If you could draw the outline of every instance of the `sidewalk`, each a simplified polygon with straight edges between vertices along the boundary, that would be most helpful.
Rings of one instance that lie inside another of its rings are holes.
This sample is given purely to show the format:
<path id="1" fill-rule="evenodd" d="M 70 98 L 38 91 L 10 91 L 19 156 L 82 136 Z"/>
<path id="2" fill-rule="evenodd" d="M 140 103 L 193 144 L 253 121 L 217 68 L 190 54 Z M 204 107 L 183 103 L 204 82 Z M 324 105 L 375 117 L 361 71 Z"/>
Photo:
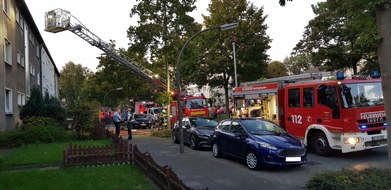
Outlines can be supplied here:
<path id="1" fill-rule="evenodd" d="M 212 190 L 231 190 L 244 189 L 248 190 L 257 189 L 270 189 L 277 190 L 288 189 L 292 190 L 299 189 L 305 189 L 302 187 L 297 187 L 272 181 L 254 174 L 261 171 L 251 171 L 242 163 L 233 163 L 233 161 L 228 159 L 222 159 L 220 160 L 213 157 L 210 149 L 200 150 L 192 150 L 186 145 L 184 149 L 184 153 L 179 152 L 180 147 L 179 144 L 175 144 L 168 138 L 158 138 L 147 135 L 139 135 L 135 134 L 129 143 L 137 145 L 137 146 L 141 152 L 149 152 L 157 164 L 161 166 L 169 165 L 182 181 L 188 186 L 195 189 L 205 189 L 206 187 Z M 232 164 L 237 164 L 239 165 L 231 168 Z M 127 139 L 127 136 L 122 137 Z"/>

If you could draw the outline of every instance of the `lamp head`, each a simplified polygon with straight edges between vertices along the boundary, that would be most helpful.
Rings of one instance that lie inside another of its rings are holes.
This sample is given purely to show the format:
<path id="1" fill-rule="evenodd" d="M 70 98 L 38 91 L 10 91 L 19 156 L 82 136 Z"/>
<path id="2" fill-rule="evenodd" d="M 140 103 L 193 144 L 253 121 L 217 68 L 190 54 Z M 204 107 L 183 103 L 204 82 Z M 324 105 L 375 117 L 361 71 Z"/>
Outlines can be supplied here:
<path id="1" fill-rule="evenodd" d="M 237 21 L 236 23 L 232 23 L 221 25 L 220 28 L 222 30 L 229 30 L 235 28 L 239 26 L 239 24 Z"/>

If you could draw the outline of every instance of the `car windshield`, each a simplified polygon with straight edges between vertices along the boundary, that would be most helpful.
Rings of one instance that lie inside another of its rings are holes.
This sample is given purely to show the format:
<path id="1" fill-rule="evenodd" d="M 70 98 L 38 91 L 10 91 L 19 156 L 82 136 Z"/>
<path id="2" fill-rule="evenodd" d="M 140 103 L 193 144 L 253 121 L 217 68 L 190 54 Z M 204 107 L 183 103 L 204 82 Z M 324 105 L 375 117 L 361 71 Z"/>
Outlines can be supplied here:
<path id="1" fill-rule="evenodd" d="M 365 107 L 384 105 L 383 93 L 382 92 L 381 83 L 379 82 L 375 82 L 377 83 L 360 83 L 346 84 L 342 84 L 340 90 L 342 98 L 342 105 L 344 108 Z"/>
<path id="2" fill-rule="evenodd" d="M 287 132 L 277 125 L 271 122 L 260 120 L 244 120 L 241 122 L 244 127 L 250 134 L 257 135 L 277 135 L 286 134 Z"/>
<path id="3" fill-rule="evenodd" d="M 215 121 L 211 119 L 201 118 L 190 118 L 190 122 L 191 126 L 196 127 L 206 127 L 204 126 L 214 127 L 218 125 L 218 122 Z"/>
<path id="4" fill-rule="evenodd" d="M 196 108 L 203 108 L 207 107 L 207 103 L 206 99 L 202 98 L 198 98 L 196 99 L 187 99 L 186 102 L 186 108 L 190 109 L 193 108 L 193 109 Z"/>
<path id="5" fill-rule="evenodd" d="M 135 114 L 134 117 L 134 118 L 138 119 L 136 118 L 146 118 L 146 115 L 144 114 Z"/>
<path id="6" fill-rule="evenodd" d="M 155 114 L 163 113 L 162 112 L 163 109 L 161 108 L 155 108 L 154 111 Z"/>

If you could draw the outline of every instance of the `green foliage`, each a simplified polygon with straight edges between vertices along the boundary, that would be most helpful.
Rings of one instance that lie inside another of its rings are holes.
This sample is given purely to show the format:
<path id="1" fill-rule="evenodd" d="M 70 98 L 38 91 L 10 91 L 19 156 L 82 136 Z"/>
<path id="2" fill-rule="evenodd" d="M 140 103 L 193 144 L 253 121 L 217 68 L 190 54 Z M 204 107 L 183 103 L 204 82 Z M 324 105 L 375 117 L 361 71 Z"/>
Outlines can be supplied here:
<path id="1" fill-rule="evenodd" d="M 40 143 L 47 143 L 60 142 L 71 139 L 75 138 L 74 133 L 69 131 L 65 131 L 61 129 L 57 126 L 43 125 L 37 125 L 39 126 L 30 127 L 23 130 L 17 131 L 13 131 L 6 133 L 0 133 L 0 147 L 8 148 L 22 146 L 22 145 Z"/>
<path id="2" fill-rule="evenodd" d="M 167 92 L 162 92 L 162 94 L 161 92 L 156 100 L 156 104 L 157 103 L 161 105 L 167 105 L 171 102 L 169 101 L 172 101 L 172 97 L 171 93 Z"/>
<path id="3" fill-rule="evenodd" d="M 289 71 L 290 72 L 295 75 L 304 73 L 306 71 L 311 67 L 311 60 L 309 55 L 303 54 L 298 54 L 300 55 L 295 55 L 288 57 L 285 58 L 283 62 L 286 66 Z"/>
<path id="4" fill-rule="evenodd" d="M 98 106 L 97 106 L 93 103 L 83 101 L 78 103 L 78 105 L 68 110 L 68 116 L 73 119 L 70 122 L 70 124 L 75 131 L 78 138 L 79 139 L 91 139 L 95 138 L 93 136 L 96 132 L 97 128 L 96 123 L 99 119 L 99 114 L 98 116 L 99 111 Z"/>
<path id="5" fill-rule="evenodd" d="M 108 189 L 123 190 L 127 189 L 144 190 L 158 190 L 159 188 L 150 180 L 145 176 L 145 172 L 139 167 L 131 164 L 125 165 L 113 165 L 98 167 L 87 167 L 51 170 L 31 170 L 15 172 L 0 172 L 0 183 L 2 189 L 54 189 L 58 190 L 81 189 Z"/>
<path id="6" fill-rule="evenodd" d="M 76 64 L 72 62 L 68 62 L 63 68 L 61 72 L 60 73 L 61 76 L 59 81 L 60 93 L 60 97 L 65 99 L 66 102 L 68 107 L 73 107 L 77 105 L 79 101 L 83 98 L 82 93 L 82 88 L 87 76 L 91 71 L 85 67 L 84 66 L 83 68 L 81 64 Z"/>
<path id="7" fill-rule="evenodd" d="M 169 129 L 165 129 L 163 130 L 159 130 L 152 133 L 151 136 L 163 138 L 170 138 L 172 135 L 172 131 Z"/>
<path id="8" fill-rule="evenodd" d="M 267 68 L 267 77 L 270 78 L 274 78 L 279 77 L 286 76 L 288 75 L 288 71 L 284 64 L 278 61 L 274 61 L 270 63 Z"/>
<path id="9" fill-rule="evenodd" d="M 58 99 L 54 97 L 49 97 L 49 93 L 45 93 L 45 97 L 43 97 L 39 88 L 40 87 L 34 86 L 31 90 L 31 94 L 30 99 L 26 104 L 26 105 L 22 107 L 20 114 L 20 118 L 23 122 L 27 119 L 33 117 L 46 117 L 55 119 L 57 122 L 61 123 L 64 121 L 66 113 L 64 109 L 61 105 Z"/>
<path id="10" fill-rule="evenodd" d="M 60 125 L 55 119 L 47 117 L 33 116 L 31 117 L 29 117 L 24 120 L 22 125 L 20 127 L 21 130 L 25 130 L 31 128 L 31 127 L 42 126 L 47 126 L 60 127 Z"/>
<path id="11" fill-rule="evenodd" d="M 376 54 L 378 45 L 380 39 L 377 32 L 376 17 L 375 11 L 368 1 L 356 0 L 347 0 L 343 1 L 327 1 L 318 3 L 313 9 L 316 16 L 308 24 L 303 35 L 303 39 L 299 41 L 294 49 L 295 53 L 311 55 L 311 62 L 315 67 L 319 67 L 320 70 L 327 70 L 331 71 L 352 68 L 355 74 L 357 73 L 357 67 L 359 62 L 363 60 L 374 60 L 378 59 Z"/>
<path id="12" fill-rule="evenodd" d="M 311 178 L 307 183 L 306 187 L 310 190 L 328 190 L 332 189 L 349 190 L 374 189 L 389 189 L 391 186 L 391 169 L 366 168 L 360 171 L 352 169 L 343 169 L 339 171 L 332 171 L 317 175 Z"/>

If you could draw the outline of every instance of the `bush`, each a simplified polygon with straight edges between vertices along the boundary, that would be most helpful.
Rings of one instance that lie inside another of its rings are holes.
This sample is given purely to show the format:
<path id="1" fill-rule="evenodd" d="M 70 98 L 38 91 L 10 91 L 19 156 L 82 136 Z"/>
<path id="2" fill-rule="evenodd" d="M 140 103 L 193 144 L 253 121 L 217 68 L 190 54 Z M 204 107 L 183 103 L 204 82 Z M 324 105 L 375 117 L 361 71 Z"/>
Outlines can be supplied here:
<path id="1" fill-rule="evenodd" d="M 163 129 L 165 130 L 161 130 L 153 132 L 151 135 L 152 136 L 163 138 L 168 138 L 172 137 L 172 131 L 169 129 Z"/>
<path id="2" fill-rule="evenodd" d="M 47 126 L 60 127 L 60 125 L 54 118 L 44 117 L 37 116 L 34 116 L 26 118 L 25 119 L 20 127 L 21 130 L 24 130 L 32 127 L 39 126 Z"/>
<path id="3" fill-rule="evenodd" d="M 13 131 L 6 133 L 0 133 L 0 147 L 7 148 L 17 147 L 28 144 L 43 143 L 48 143 L 61 142 L 71 140 L 76 138 L 73 132 L 63 130 L 58 127 L 54 126 L 40 125 L 41 126 L 36 126 L 28 128 L 24 130 L 17 131 Z"/>
<path id="4" fill-rule="evenodd" d="M 75 107 L 69 109 L 68 112 L 70 118 L 72 118 L 71 124 L 77 135 L 78 139 L 82 140 L 87 139 L 94 139 L 94 135 L 99 130 L 99 126 L 97 130 L 96 122 L 99 121 L 99 108 L 94 103 L 84 102 L 79 102 L 79 104 Z"/>
<path id="5" fill-rule="evenodd" d="M 350 190 L 357 189 L 355 190 L 378 189 L 389 189 L 391 186 L 391 169 L 366 168 L 366 169 L 361 170 L 347 169 L 343 169 L 339 171 L 332 171 L 317 175 L 311 178 L 306 185 L 307 189 L 312 190 L 326 190 L 335 189 L 346 190 Z"/>

